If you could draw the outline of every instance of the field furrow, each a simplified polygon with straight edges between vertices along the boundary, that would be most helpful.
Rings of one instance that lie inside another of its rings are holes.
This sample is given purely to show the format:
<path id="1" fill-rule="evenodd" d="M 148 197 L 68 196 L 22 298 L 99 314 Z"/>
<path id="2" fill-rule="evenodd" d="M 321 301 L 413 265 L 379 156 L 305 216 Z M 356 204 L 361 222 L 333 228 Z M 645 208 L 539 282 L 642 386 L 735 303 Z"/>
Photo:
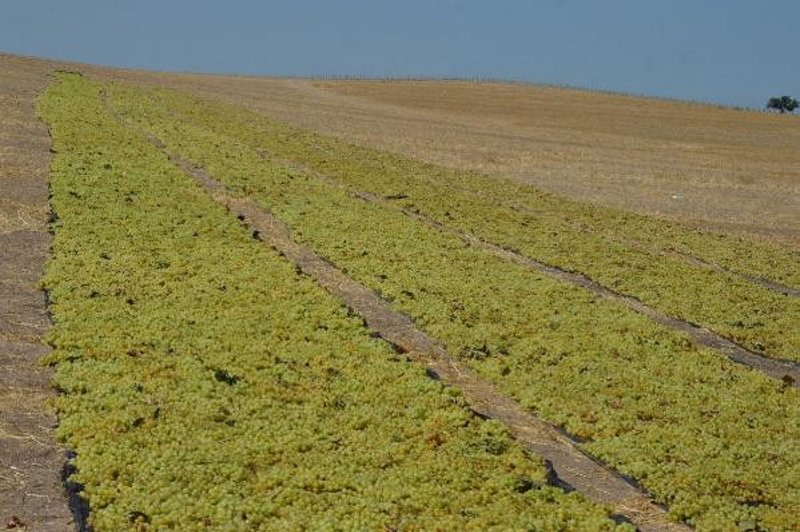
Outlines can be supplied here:
<path id="1" fill-rule="evenodd" d="M 579 273 L 570 272 L 545 264 L 493 243 L 482 240 L 472 234 L 464 233 L 442 224 L 418 212 L 399 207 L 400 211 L 408 216 L 455 235 L 470 245 L 484 249 L 497 256 L 554 278 L 586 289 L 603 298 L 619 302 L 659 324 L 680 332 L 690 335 L 696 344 L 716 350 L 734 362 L 748 366 L 794 387 L 800 387 L 800 366 L 797 362 L 772 359 L 751 351 L 709 330 L 685 321 L 669 317 L 646 305 L 637 299 L 611 290 Z M 385 199 L 369 193 L 350 190 L 355 196 L 373 203 L 386 204 Z"/>
<path id="2" fill-rule="evenodd" d="M 403 177 L 395 158 L 330 145 L 327 139 L 273 124 L 266 128 L 259 117 L 173 93 L 110 85 L 109 102 L 124 119 L 161 139 L 169 151 L 204 168 L 212 177 L 243 198 L 252 198 L 289 228 L 293 240 L 309 248 L 351 278 L 391 302 L 394 309 L 411 317 L 419 328 L 444 343 L 450 353 L 528 409 L 584 441 L 580 447 L 617 470 L 636 479 L 669 509 L 673 519 L 684 519 L 704 530 L 750 526 L 775 529 L 789 528 L 800 507 L 796 482 L 800 475 L 800 396 L 797 389 L 692 345 L 688 336 L 658 325 L 624 305 L 502 259 L 388 206 L 355 199 L 348 191 L 304 171 L 263 159 L 263 150 L 299 160 L 356 188 L 378 194 L 438 221 L 529 257 L 536 256 L 510 240 L 519 233 L 517 214 L 487 205 L 478 205 L 450 191 L 443 179 L 438 187 L 411 162 L 401 161 L 409 175 Z M 702 295 L 716 291 L 720 273 L 694 268 L 668 286 L 686 283 Z M 744 307 L 729 309 L 734 314 L 778 295 L 748 283 L 725 278 L 734 291 L 741 290 Z M 581 245 L 589 237 L 530 230 L 523 235 L 545 234 L 565 250 L 569 239 L 589 261 L 593 255 Z M 643 268 L 656 268 L 651 254 L 623 251 L 617 273 L 633 277 L 631 257 L 641 258 Z M 784 325 L 792 321 L 791 298 L 782 297 L 769 309 Z M 686 267 L 659 257 L 665 276 Z M 445 222 L 435 213 L 449 213 L 456 221 Z M 350 164 L 369 168 L 357 175 Z M 790 331 L 783 346 L 793 345 Z M 628 293 L 613 283 L 602 283 Z"/>
<path id="3" fill-rule="evenodd" d="M 547 275 L 551 277 L 586 289 L 603 298 L 620 302 L 639 313 L 648 317 L 659 324 L 690 335 L 696 344 L 716 350 L 733 361 L 750 367 L 794 387 L 800 387 L 800 366 L 797 362 L 772 359 L 751 351 L 709 330 L 684 321 L 667 316 L 633 298 L 611 290 L 580 274 L 567 271 L 542 263 L 513 251 L 441 223 L 416 210 L 408 209 L 386 197 L 356 189 L 330 177 L 290 161 L 278 161 L 281 165 L 307 173 L 334 186 L 341 187 L 354 197 L 371 203 L 387 206 L 400 212 L 409 217 L 422 222 L 437 230 L 453 234 L 469 245 L 483 249 L 506 260 Z"/>
<path id="4" fill-rule="evenodd" d="M 692 266 L 713 270 L 721 274 L 738 276 L 743 280 L 767 289 L 783 296 L 800 297 L 800 290 L 764 277 L 731 269 L 716 263 L 710 259 L 697 256 L 685 250 L 681 251 L 677 250 L 672 246 L 670 241 L 656 243 L 633 239 L 630 234 L 615 234 L 602 231 L 602 227 L 598 228 L 585 224 L 574 224 L 575 228 L 595 234 L 599 237 L 609 239 L 618 244 L 628 246 L 654 255 L 679 259 Z M 517 211 L 524 212 L 535 216 L 539 213 L 535 210 L 524 207 L 512 201 L 499 203 Z M 461 188 L 463 192 L 481 197 L 483 196 L 475 191 Z"/>

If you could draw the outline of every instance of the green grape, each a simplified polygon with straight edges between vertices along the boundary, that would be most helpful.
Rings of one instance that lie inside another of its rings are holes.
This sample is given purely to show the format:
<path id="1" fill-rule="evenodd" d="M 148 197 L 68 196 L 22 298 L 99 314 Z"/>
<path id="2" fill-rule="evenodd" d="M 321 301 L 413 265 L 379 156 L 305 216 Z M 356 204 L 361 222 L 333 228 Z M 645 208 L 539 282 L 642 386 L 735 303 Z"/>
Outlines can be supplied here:
<path id="1" fill-rule="evenodd" d="M 51 165 L 52 205 L 60 219 L 54 227 L 53 253 L 43 284 L 51 292 L 54 327 L 48 340 L 55 348 L 46 361 L 56 367 L 55 384 L 64 392 L 57 399 L 59 439 L 76 452 L 74 481 L 82 485 L 94 530 L 422 529 L 466 529 L 609 530 L 617 527 L 608 512 L 577 494 L 547 487 L 522 493 L 513 488 L 513 480 L 522 474 L 544 484 L 546 471 L 542 463 L 516 444 L 509 434 L 471 414 L 456 391 L 426 377 L 422 368 L 398 361 L 389 346 L 375 338 L 333 298 L 274 251 L 252 239 L 235 218 L 218 205 L 139 134 L 116 121 L 103 106 L 100 85 L 78 76 L 61 75 L 41 98 L 38 110 L 51 128 L 56 154 Z M 441 444 L 433 447 L 424 439 L 433 428 L 443 435 Z M 485 452 L 487 438 L 502 452 Z"/>
<path id="2" fill-rule="evenodd" d="M 247 112 L 169 91 L 116 86 L 108 87 L 111 105 L 127 120 L 155 134 L 181 156 L 201 166 L 235 192 L 255 199 L 288 226 L 294 239 L 310 247 L 359 282 L 376 291 L 483 376 L 526 407 L 583 440 L 584 449 L 622 473 L 633 476 L 670 508 L 673 516 L 705 528 L 731 528 L 751 522 L 776 529 L 787 528 L 800 508 L 795 487 L 800 450 L 792 442 L 800 440 L 800 398 L 796 390 L 736 364 L 713 352 L 693 347 L 686 336 L 659 326 L 627 308 L 507 262 L 415 220 L 385 203 L 367 203 L 350 195 L 348 189 L 280 161 L 295 158 L 344 182 L 388 196 L 403 191 L 405 208 L 417 208 L 454 227 L 471 231 L 514 248 L 550 254 L 566 267 L 595 268 L 604 281 L 633 292 L 664 309 L 686 302 L 686 290 L 697 292 L 708 305 L 687 309 L 699 322 L 733 330 L 740 327 L 726 324 L 727 316 L 766 312 L 764 324 L 737 338 L 744 342 L 764 342 L 775 356 L 797 357 L 797 304 L 785 297 L 779 301 L 766 290 L 614 243 L 612 236 L 630 228 L 643 241 L 650 230 L 656 240 L 672 235 L 685 242 L 714 242 L 715 237 L 689 234 L 674 225 L 659 233 L 645 219 L 620 217 L 609 211 L 575 205 L 519 188 L 511 195 L 510 184 L 497 184 L 498 193 L 545 211 L 539 221 L 500 206 L 479 176 L 433 167 L 282 126 Z M 459 452 L 502 457 L 503 445 L 482 433 Z M 797 261 L 766 246 L 754 246 L 773 260 L 784 283 L 796 274 Z M 386 433 L 400 442 L 418 436 L 419 410 L 409 409 L 406 425 Z M 582 223 L 597 220 L 598 231 L 589 237 L 569 228 L 573 216 Z M 722 238 L 711 255 L 734 257 L 738 243 Z M 417 448 L 389 440 L 396 456 L 405 461 Z M 743 305 L 728 307 L 721 295 L 729 288 L 739 296 Z M 748 272 L 753 263 L 744 260 L 735 267 Z M 348 427 L 359 426 L 358 415 L 347 418 Z M 280 159 L 264 158 L 264 149 Z M 604 258 L 599 248 L 614 251 Z"/>

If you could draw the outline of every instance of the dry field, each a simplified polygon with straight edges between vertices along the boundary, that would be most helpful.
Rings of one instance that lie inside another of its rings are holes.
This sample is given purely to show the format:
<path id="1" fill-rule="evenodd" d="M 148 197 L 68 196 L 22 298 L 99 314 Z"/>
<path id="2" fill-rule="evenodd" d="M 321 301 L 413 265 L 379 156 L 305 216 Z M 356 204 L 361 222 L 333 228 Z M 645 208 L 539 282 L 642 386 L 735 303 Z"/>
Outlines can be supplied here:
<path id="1" fill-rule="evenodd" d="M 657 215 L 663 215 L 730 232 L 742 231 L 782 238 L 800 244 L 800 155 L 795 148 L 800 140 L 800 124 L 796 118 L 715 108 L 708 106 L 552 88 L 486 84 L 422 83 L 345 83 L 321 85 L 344 95 L 430 113 L 430 122 L 444 116 L 465 122 L 464 133 L 434 132 L 426 141 L 437 139 L 427 150 L 417 147 L 419 156 L 454 165 L 464 165 L 492 173 L 509 174 L 557 194 Z M 454 156 L 448 154 L 454 145 L 459 147 Z M 383 142 L 396 143 L 398 139 L 388 138 Z"/>
<path id="2" fill-rule="evenodd" d="M 450 167 L 474 169 L 490 175 L 508 175 L 559 195 L 687 222 L 693 226 L 734 234 L 749 234 L 800 247 L 800 156 L 795 148 L 800 142 L 800 124 L 797 117 L 719 108 L 713 106 L 529 85 L 446 81 L 324 81 L 242 78 L 215 76 L 154 76 L 119 72 L 116 77 L 141 82 L 157 82 L 247 107 L 284 122 L 338 136 L 347 140 Z"/>

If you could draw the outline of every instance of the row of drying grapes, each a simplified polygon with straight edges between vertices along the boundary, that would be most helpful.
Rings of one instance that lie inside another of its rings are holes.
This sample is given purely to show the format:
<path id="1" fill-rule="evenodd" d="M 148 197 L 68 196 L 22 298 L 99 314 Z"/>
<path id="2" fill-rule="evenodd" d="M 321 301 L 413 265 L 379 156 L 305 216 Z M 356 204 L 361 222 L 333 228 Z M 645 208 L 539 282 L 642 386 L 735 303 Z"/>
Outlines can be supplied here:
<path id="1" fill-rule="evenodd" d="M 302 131 L 276 140 L 265 138 L 235 112 L 223 107 L 210 114 L 213 104 L 198 105 L 188 96 L 113 85 L 110 100 L 115 109 L 138 127 L 147 128 L 182 156 L 202 166 L 231 189 L 258 200 L 291 228 L 294 236 L 359 281 L 377 291 L 475 369 L 521 403 L 585 441 L 584 448 L 608 464 L 642 482 L 679 519 L 687 519 L 701 528 L 718 529 L 753 523 L 766 528 L 785 529 L 800 506 L 794 487 L 800 450 L 796 444 L 800 435 L 800 396 L 796 390 L 729 361 L 712 352 L 693 347 L 686 337 L 658 326 L 619 304 L 598 299 L 582 289 L 558 282 L 503 261 L 391 209 L 358 200 L 344 190 L 306 172 L 264 160 L 261 141 L 290 144 L 305 142 Z M 444 189 L 432 196 L 448 203 L 448 192 Z M 371 175 L 378 183 L 383 179 L 377 171 Z"/>
<path id="2" fill-rule="evenodd" d="M 547 484 L 544 464 L 521 449 L 498 424 L 471 415 L 459 393 L 434 381 L 367 332 L 356 318 L 276 253 L 257 241 L 229 214 L 140 137 L 126 130 L 106 114 L 99 97 L 100 86 L 69 74 L 52 86 L 40 101 L 39 112 L 52 128 L 56 156 L 52 165 L 52 205 L 57 216 L 53 253 L 44 283 L 50 292 L 55 326 L 49 340 L 55 348 L 48 361 L 57 366 L 59 435 L 77 454 L 74 481 L 82 485 L 95 530 L 151 529 L 297 529 L 306 528 L 467 529 L 609 529 L 616 526 L 605 510 Z"/>
<path id="3" fill-rule="evenodd" d="M 613 290 L 635 297 L 670 316 L 704 326 L 762 355 L 800 361 L 800 298 L 790 298 L 748 281 L 741 276 L 702 267 L 678 257 L 659 254 L 665 248 L 691 253 L 750 275 L 771 278 L 800 287 L 800 254 L 766 245 L 692 231 L 644 217 L 557 199 L 520 185 L 500 180 L 489 182 L 476 174 L 443 169 L 289 128 L 240 111 L 235 111 L 161 93 L 171 110 L 187 119 L 198 117 L 217 131 L 231 135 L 274 156 L 297 161 L 356 188 L 390 198 L 402 207 L 419 210 L 437 221 L 517 251 L 525 255 L 566 270 L 581 272 Z"/>

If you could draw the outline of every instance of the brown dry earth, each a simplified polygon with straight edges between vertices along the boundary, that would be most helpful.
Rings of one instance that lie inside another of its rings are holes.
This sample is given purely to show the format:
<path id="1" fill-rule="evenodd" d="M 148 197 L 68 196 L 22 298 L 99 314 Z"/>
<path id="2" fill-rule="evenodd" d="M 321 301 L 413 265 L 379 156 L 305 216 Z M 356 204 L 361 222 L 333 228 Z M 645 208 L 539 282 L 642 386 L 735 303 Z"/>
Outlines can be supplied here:
<path id="1" fill-rule="evenodd" d="M 800 249 L 800 139 L 800 118 L 696 104 L 531 85 L 445 81 L 314 81 L 294 79 L 159 74 L 98 70 L 96 76 L 138 83 L 164 85 L 243 106 L 280 121 L 334 135 L 361 145 L 371 146 L 434 163 L 515 178 L 559 195 L 679 221 L 699 228 L 770 239 Z"/>
<path id="2" fill-rule="evenodd" d="M 48 187 L 47 183 L 50 141 L 46 127 L 34 115 L 35 96 L 47 85 L 50 68 L 46 63 L 0 54 L 0 520 L 1 527 L 60 531 L 74 529 L 61 478 L 66 456 L 54 440 L 55 417 L 45 404 L 53 393 L 49 386 L 50 372 L 38 366 L 36 361 L 49 350 L 40 340 L 50 325 L 43 294 L 37 287 L 49 252 L 50 238 L 48 231 Z"/>

